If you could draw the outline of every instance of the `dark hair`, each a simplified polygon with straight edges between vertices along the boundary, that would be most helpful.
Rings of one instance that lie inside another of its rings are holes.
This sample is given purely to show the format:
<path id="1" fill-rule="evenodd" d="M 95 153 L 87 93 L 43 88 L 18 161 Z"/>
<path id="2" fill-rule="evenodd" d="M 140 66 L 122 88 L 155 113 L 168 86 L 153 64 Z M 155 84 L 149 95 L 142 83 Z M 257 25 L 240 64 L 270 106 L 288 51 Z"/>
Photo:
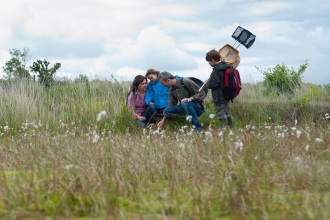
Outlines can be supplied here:
<path id="1" fill-rule="evenodd" d="M 207 53 L 206 54 L 206 61 L 211 61 L 212 59 L 217 62 L 218 61 L 220 61 L 220 56 L 219 52 L 214 49 L 212 50 Z"/>
<path id="2" fill-rule="evenodd" d="M 131 91 L 136 92 L 140 83 L 142 83 L 145 79 L 147 82 L 147 78 L 145 76 L 141 75 L 137 75 L 134 79 L 132 84 L 131 85 Z"/>
<path id="3" fill-rule="evenodd" d="M 158 76 L 158 79 L 160 79 L 160 78 L 164 80 L 170 79 L 174 79 L 174 77 L 171 73 L 164 71 L 165 72 L 161 72 Z"/>
<path id="4" fill-rule="evenodd" d="M 147 77 L 151 74 L 155 74 L 158 78 L 158 76 L 160 72 L 154 69 L 148 69 L 146 73 L 145 77 Z"/>

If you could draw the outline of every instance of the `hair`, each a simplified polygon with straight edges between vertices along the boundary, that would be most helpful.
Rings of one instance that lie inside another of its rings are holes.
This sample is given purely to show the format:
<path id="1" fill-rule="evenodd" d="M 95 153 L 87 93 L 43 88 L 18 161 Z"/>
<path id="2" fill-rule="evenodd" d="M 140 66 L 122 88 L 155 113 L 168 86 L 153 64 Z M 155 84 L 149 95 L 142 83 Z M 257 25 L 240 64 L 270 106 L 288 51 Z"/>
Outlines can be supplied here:
<path id="1" fill-rule="evenodd" d="M 212 50 L 207 53 L 206 54 L 206 61 L 211 61 L 212 59 L 217 62 L 218 61 L 220 61 L 220 56 L 219 52 L 214 49 Z"/>
<path id="2" fill-rule="evenodd" d="M 145 77 L 147 77 L 151 74 L 155 74 L 158 78 L 158 76 L 160 72 L 154 69 L 148 69 L 146 73 Z"/>
<path id="3" fill-rule="evenodd" d="M 133 82 L 130 87 L 131 87 L 131 91 L 135 92 L 136 91 L 137 91 L 139 84 L 143 82 L 145 79 L 147 82 L 147 78 L 145 76 L 141 75 L 137 75 L 134 79 Z"/>
<path id="4" fill-rule="evenodd" d="M 170 79 L 174 79 L 174 77 L 171 73 L 164 71 L 165 72 L 161 72 L 158 76 L 158 79 L 160 79 L 160 78 L 164 80 Z"/>

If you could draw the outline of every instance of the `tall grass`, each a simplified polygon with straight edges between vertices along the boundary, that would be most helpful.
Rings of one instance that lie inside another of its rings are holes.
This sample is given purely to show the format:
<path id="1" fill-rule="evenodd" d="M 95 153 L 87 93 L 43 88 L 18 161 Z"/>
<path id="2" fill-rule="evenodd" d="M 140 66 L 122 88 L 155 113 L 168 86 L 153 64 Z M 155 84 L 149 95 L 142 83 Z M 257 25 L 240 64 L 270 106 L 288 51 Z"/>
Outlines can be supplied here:
<path id="1" fill-rule="evenodd" d="M 321 102 L 312 98 L 306 105 L 302 105 L 291 98 L 282 101 L 264 96 L 261 89 L 259 94 L 252 94 L 255 90 L 246 86 L 239 97 L 231 106 L 231 112 L 235 120 L 235 129 L 219 129 L 215 118 L 209 118 L 207 114 L 214 113 L 208 96 L 207 99 L 209 109 L 201 118 L 205 126 L 203 133 L 194 133 L 185 122 L 178 124 L 173 122 L 164 130 L 147 129 L 143 130 L 137 127 L 124 105 L 129 84 L 112 81 L 92 81 L 53 86 L 50 90 L 45 90 L 36 83 L 20 82 L 10 87 L 2 87 L 0 100 L 2 115 L 0 123 L 0 218 L 7 219 L 85 218 L 114 219 L 328 219 L 330 215 L 329 164 L 330 125 L 322 115 L 330 107 L 323 103 L 321 108 L 317 103 Z M 106 117 L 96 122 L 96 115 L 103 110 L 107 112 Z"/>

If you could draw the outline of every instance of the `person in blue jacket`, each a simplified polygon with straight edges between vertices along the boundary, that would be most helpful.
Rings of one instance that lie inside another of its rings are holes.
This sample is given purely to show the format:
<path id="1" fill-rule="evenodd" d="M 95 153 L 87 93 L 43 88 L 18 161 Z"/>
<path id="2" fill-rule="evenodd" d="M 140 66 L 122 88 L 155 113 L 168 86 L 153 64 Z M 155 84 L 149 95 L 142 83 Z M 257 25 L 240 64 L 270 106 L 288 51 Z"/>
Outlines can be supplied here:
<path id="1" fill-rule="evenodd" d="M 168 103 L 168 95 L 169 89 L 161 84 L 158 79 L 158 76 L 160 72 L 154 69 L 149 69 L 146 73 L 146 77 L 150 80 L 146 93 L 145 101 L 147 105 L 154 105 L 158 115 L 163 115 L 163 111 L 166 107 Z"/>

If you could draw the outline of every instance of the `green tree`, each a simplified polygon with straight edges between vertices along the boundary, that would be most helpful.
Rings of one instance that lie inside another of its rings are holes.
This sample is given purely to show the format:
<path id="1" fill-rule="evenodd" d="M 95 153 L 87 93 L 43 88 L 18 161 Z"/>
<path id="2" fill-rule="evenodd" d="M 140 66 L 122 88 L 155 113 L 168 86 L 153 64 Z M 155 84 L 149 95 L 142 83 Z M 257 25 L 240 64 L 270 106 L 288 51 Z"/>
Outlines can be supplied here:
<path id="1" fill-rule="evenodd" d="M 290 68 L 284 65 L 285 64 L 280 65 L 278 64 L 274 67 L 270 67 L 266 70 L 257 68 L 264 76 L 264 79 L 263 83 L 264 83 L 266 89 L 266 93 L 268 94 L 275 90 L 278 94 L 283 93 L 288 94 L 292 94 L 296 88 L 300 88 L 302 83 L 303 74 L 305 71 L 308 65 L 308 61 L 306 60 L 304 64 L 301 65 L 298 69 L 298 71 L 295 71 L 292 67 Z"/>
<path id="2" fill-rule="evenodd" d="M 31 78 L 31 76 L 29 72 L 26 68 L 27 63 L 31 57 L 32 56 L 29 51 L 29 48 L 24 48 L 23 51 L 16 49 L 9 50 L 9 52 L 12 57 L 9 61 L 7 61 L 3 67 L 2 67 L 5 74 L 4 78 L 10 80 L 10 79 L 19 78 Z"/>
<path id="3" fill-rule="evenodd" d="M 61 64 L 59 63 L 53 64 L 55 65 L 51 68 L 48 67 L 50 63 L 51 62 L 45 61 L 47 60 L 41 61 L 42 60 L 37 60 L 35 63 L 34 61 L 32 66 L 30 66 L 31 71 L 37 74 L 38 80 L 41 84 L 42 84 L 47 88 L 49 88 L 54 82 L 55 81 L 54 76 L 55 72 L 61 67 Z"/>

